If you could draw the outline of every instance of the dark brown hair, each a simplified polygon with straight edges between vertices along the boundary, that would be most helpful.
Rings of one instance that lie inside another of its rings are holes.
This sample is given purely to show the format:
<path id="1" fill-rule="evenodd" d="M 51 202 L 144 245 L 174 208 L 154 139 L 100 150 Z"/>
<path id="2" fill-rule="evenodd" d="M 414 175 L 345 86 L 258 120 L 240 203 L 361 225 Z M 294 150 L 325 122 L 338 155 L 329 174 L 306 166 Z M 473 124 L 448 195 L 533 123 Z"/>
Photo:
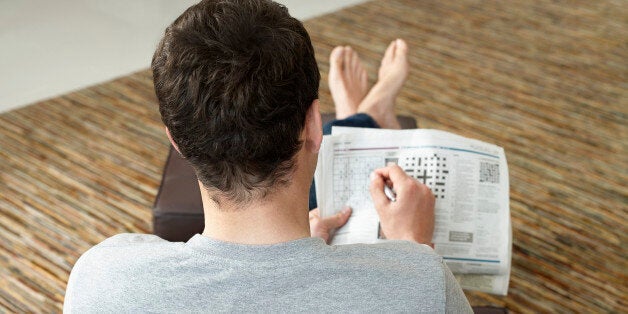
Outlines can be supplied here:
<path id="1" fill-rule="evenodd" d="M 256 197 L 263 197 L 273 189 L 289 181 L 294 165 L 293 158 L 301 147 L 300 134 L 304 127 L 306 112 L 317 97 L 320 77 L 310 39 L 302 23 L 290 16 L 284 6 L 265 0 L 205 0 L 189 8 L 168 27 L 153 57 L 152 66 L 155 89 L 163 122 L 168 128 L 183 157 L 191 163 L 199 179 L 207 189 L 222 192 L 223 196 L 238 203 L 247 202 Z"/>

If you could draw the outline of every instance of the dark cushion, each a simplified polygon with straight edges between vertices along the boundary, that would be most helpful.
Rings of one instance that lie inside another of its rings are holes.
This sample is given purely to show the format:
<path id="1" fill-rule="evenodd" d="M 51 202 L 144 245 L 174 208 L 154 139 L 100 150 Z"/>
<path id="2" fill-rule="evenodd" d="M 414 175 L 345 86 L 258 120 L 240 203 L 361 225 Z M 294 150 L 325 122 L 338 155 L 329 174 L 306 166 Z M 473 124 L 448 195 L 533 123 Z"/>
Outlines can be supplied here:
<path id="1" fill-rule="evenodd" d="M 204 227 L 203 210 L 199 186 L 195 173 L 189 164 L 171 147 L 164 169 L 161 184 L 153 208 L 153 233 L 166 240 L 175 242 L 180 241 L 186 241 L 194 235 L 203 231 Z M 416 121 L 410 117 L 400 115 L 398 119 L 403 129 L 411 129 L 417 127 Z M 334 114 L 322 114 L 323 124 L 334 119 Z"/>
<path id="2" fill-rule="evenodd" d="M 160 187 L 153 208 L 153 233 L 158 236 L 166 240 L 175 242 L 180 241 L 185 242 L 194 235 L 198 233 L 202 233 L 204 227 L 203 210 L 200 190 L 196 176 L 192 168 L 180 155 L 175 149 L 171 146 L 164 170 Z"/>

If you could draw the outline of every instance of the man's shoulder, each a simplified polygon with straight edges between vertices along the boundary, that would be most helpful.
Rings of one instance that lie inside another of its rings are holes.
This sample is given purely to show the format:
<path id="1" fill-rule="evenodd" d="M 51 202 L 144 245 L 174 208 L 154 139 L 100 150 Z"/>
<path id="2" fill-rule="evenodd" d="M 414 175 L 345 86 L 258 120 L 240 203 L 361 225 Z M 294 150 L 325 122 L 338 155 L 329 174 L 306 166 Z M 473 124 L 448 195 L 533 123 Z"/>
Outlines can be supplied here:
<path id="1" fill-rule="evenodd" d="M 107 238 L 84 253 L 75 264 L 74 268 L 93 267 L 105 266 L 110 269 L 118 267 L 120 265 L 126 265 L 130 263 L 137 263 L 147 259 L 169 256 L 173 254 L 178 254 L 184 243 L 182 242 L 170 242 L 162 239 L 154 235 L 146 234 L 123 233 Z"/>
<path id="2" fill-rule="evenodd" d="M 443 258 L 436 254 L 432 248 L 426 245 L 407 241 L 391 240 L 372 244 L 363 244 L 341 245 L 335 247 L 335 251 L 340 254 L 346 254 L 354 256 L 361 256 L 367 258 L 372 257 L 370 258 L 397 260 L 417 261 L 417 258 L 421 260 L 427 260 L 440 263 Z"/>
<path id="3" fill-rule="evenodd" d="M 110 270 L 122 267 L 129 268 L 130 264 L 135 264 L 161 256 L 166 256 L 176 254 L 183 243 L 169 242 L 154 235 L 125 233 L 116 235 L 106 239 L 91 248 L 81 255 L 74 266 L 72 272 L 77 272 L 97 268 Z"/>
<path id="4" fill-rule="evenodd" d="M 382 243 L 370 244 L 356 244 L 332 246 L 327 254 L 317 262 L 313 269 L 307 269 L 312 276 L 319 279 L 331 286 L 328 290 L 331 295 L 321 294 L 321 298 L 332 298 L 341 291 L 346 291 L 344 299 L 337 304 L 343 308 L 352 308 L 359 312 L 371 309 L 386 308 L 392 311 L 410 311 L 417 312 L 430 311 L 443 312 L 446 304 L 446 270 L 441 258 L 428 246 L 405 241 L 387 241 Z M 396 298 L 389 298 L 392 294 Z"/>
<path id="5" fill-rule="evenodd" d="M 151 275 L 151 269 L 159 265 L 162 260 L 176 260 L 181 254 L 182 242 L 169 242 L 153 235 L 143 234 L 119 234 L 108 238 L 94 246 L 81 255 L 72 269 L 68 282 L 65 305 L 71 308 L 88 308 L 89 304 L 83 304 L 85 300 L 95 300 L 106 303 L 116 299 L 120 300 L 125 297 L 118 292 L 128 290 L 126 286 L 131 284 L 130 277 L 144 282 L 146 277 Z M 80 292 L 80 296 L 76 294 Z"/>
<path id="6" fill-rule="evenodd" d="M 442 257 L 436 254 L 432 248 L 426 245 L 405 241 L 400 241 L 392 240 L 374 244 L 362 244 L 340 245 L 333 248 L 328 260 L 332 260 L 331 267 L 341 264 L 348 266 L 380 273 L 394 272 L 400 269 L 408 270 L 408 274 L 413 274 L 415 280 L 418 277 L 424 278 L 429 277 L 437 280 L 444 277 L 444 263 Z"/>
<path id="7" fill-rule="evenodd" d="M 159 244 L 163 245 L 174 244 L 171 242 L 169 242 L 155 235 L 149 234 L 126 233 L 122 233 L 110 237 L 104 240 L 92 248 L 114 247 L 118 247 L 133 246 L 144 244 Z"/>

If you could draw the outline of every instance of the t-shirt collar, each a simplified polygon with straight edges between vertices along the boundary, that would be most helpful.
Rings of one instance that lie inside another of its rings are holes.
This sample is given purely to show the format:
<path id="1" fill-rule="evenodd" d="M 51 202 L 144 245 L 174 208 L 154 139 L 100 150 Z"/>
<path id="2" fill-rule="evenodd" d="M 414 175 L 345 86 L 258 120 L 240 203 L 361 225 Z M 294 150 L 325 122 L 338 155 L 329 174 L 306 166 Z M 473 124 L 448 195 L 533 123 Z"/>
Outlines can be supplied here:
<path id="1" fill-rule="evenodd" d="M 286 263 L 291 259 L 300 259 L 298 260 L 320 257 L 321 250 L 329 247 L 322 238 L 314 237 L 303 238 L 281 243 L 265 245 L 260 245 L 242 244 L 222 241 L 198 234 L 195 234 L 185 245 L 194 250 L 211 256 L 218 257 L 240 261 L 255 261 L 259 262 L 270 261 L 281 259 Z"/>

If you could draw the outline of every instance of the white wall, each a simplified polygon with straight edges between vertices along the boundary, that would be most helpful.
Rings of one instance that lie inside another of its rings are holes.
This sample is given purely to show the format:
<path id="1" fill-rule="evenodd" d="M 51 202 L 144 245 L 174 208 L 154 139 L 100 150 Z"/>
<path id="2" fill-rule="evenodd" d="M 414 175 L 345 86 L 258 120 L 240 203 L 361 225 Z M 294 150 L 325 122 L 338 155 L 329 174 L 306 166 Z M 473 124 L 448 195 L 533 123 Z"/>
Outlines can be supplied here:
<path id="1" fill-rule="evenodd" d="M 5 111 L 134 72 L 148 67 L 155 47 L 165 28 L 172 21 L 186 8 L 197 1 L 192 0 L 6 0 L 0 2 L 0 112 Z M 286 5 L 293 16 L 303 20 L 366 0 L 346 0 L 342 1 L 326 0 L 284 0 L 279 2 Z"/>

